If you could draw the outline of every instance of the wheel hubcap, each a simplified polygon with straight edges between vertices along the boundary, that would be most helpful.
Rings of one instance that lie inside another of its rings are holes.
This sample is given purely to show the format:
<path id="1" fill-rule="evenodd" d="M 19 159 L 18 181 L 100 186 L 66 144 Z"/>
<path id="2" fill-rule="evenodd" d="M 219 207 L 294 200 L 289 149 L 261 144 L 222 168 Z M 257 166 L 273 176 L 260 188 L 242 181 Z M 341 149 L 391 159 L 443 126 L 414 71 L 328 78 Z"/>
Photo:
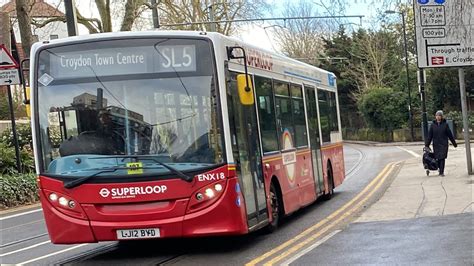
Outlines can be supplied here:
<path id="1" fill-rule="evenodd" d="M 270 193 L 271 197 L 271 201 L 272 213 L 274 219 L 278 218 L 278 201 L 276 195 L 274 191 L 271 191 Z"/>

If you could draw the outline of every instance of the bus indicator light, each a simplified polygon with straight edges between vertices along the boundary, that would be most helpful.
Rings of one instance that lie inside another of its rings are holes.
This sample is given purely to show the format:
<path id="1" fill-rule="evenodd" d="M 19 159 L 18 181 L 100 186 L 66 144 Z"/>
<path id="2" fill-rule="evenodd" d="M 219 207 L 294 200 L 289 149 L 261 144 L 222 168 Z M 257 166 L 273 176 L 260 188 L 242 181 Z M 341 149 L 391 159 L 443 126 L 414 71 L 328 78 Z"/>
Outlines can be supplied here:
<path id="1" fill-rule="evenodd" d="M 203 200 L 203 196 L 204 197 L 202 193 L 197 193 L 196 195 L 196 199 L 199 201 Z"/>
<path id="2" fill-rule="evenodd" d="M 214 187 L 217 192 L 220 192 L 223 188 L 221 184 L 216 184 L 215 187 Z"/>
<path id="3" fill-rule="evenodd" d="M 71 200 L 68 202 L 68 204 L 69 208 L 74 209 L 75 207 L 75 201 Z"/>

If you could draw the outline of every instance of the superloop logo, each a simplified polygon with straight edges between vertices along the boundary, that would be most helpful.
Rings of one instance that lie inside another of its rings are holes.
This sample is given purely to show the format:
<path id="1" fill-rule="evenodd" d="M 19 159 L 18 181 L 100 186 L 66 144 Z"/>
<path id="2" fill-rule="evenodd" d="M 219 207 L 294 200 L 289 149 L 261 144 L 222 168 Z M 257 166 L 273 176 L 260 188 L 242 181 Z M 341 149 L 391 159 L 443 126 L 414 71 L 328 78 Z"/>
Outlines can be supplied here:
<path id="1" fill-rule="evenodd" d="M 109 196 L 113 199 L 128 198 L 134 198 L 138 195 L 143 195 L 160 194 L 164 193 L 168 189 L 166 185 L 156 185 L 154 186 L 136 187 L 132 187 L 110 188 L 112 189 L 103 188 L 99 190 L 99 195 L 104 198 L 108 198 Z"/>
<path id="2" fill-rule="evenodd" d="M 283 164 L 285 167 L 288 179 L 291 186 L 295 186 L 295 179 L 296 165 L 295 167 L 296 159 L 296 153 L 297 152 L 294 151 L 290 152 L 286 152 L 282 153 L 282 158 Z M 283 149 L 286 150 L 293 149 L 294 147 L 292 138 L 291 134 L 288 129 L 284 129 L 282 141 L 283 143 Z"/>

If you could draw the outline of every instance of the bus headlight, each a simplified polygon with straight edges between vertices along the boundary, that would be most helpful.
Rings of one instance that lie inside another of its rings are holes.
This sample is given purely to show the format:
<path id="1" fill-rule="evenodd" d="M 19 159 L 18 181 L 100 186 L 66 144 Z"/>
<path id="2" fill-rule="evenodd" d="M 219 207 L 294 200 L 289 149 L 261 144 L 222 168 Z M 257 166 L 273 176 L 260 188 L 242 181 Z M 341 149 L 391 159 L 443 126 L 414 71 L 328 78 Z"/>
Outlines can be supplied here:
<path id="1" fill-rule="evenodd" d="M 52 192 L 49 196 L 49 199 L 54 202 L 58 200 L 58 198 L 57 194 L 53 193 Z"/>
<path id="2" fill-rule="evenodd" d="M 190 213 L 198 211 L 210 206 L 221 198 L 221 197 L 225 192 L 225 188 L 227 180 L 225 179 L 212 183 L 208 184 L 195 191 L 190 199 L 187 210 L 187 213 Z"/>
<path id="3" fill-rule="evenodd" d="M 207 188 L 205 191 L 206 196 L 209 198 L 213 198 L 215 194 L 213 190 L 211 188 Z"/>
<path id="4" fill-rule="evenodd" d="M 66 198 L 62 197 L 60 197 L 58 203 L 59 201 L 59 204 L 65 207 L 69 206 L 68 205 L 68 200 Z"/>
<path id="5" fill-rule="evenodd" d="M 85 220 L 87 217 L 79 202 L 78 202 L 70 196 L 54 191 L 44 190 L 44 197 L 41 197 L 48 201 L 54 208 L 62 213 L 72 217 Z"/>

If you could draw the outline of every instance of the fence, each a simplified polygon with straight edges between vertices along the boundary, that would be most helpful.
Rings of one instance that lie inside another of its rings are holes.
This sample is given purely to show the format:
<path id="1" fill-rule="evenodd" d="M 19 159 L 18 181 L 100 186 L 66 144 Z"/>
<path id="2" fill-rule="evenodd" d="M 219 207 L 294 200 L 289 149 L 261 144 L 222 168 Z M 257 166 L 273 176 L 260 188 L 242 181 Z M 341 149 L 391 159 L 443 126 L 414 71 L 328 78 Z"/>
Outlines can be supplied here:
<path id="1" fill-rule="evenodd" d="M 365 141 L 388 142 L 410 142 L 410 129 L 403 129 L 389 130 L 385 129 L 349 128 L 343 128 L 343 140 Z M 414 141 L 423 141 L 422 128 L 414 128 Z M 463 127 L 458 125 L 456 129 L 456 139 L 463 139 Z M 470 129 L 470 140 L 474 139 L 474 133 L 472 129 Z"/>

